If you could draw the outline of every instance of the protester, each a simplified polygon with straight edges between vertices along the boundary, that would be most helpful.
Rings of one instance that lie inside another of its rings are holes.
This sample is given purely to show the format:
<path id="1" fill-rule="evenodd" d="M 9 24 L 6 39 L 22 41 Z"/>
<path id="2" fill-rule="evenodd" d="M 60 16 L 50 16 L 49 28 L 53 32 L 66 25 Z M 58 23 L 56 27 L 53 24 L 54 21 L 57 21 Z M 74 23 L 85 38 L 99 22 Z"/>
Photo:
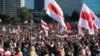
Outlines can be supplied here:
<path id="1" fill-rule="evenodd" d="M 6 52 L 5 50 L 4 56 L 11 56 L 11 52 L 8 47 Z"/>
<path id="2" fill-rule="evenodd" d="M 30 56 L 39 56 L 37 54 L 34 46 L 29 47 L 31 48 L 30 52 Z"/>
<path id="3" fill-rule="evenodd" d="M 0 55 L 6 56 L 7 53 L 9 53 L 9 56 L 36 56 L 100 56 L 100 37 L 99 39 L 100 34 L 100 30 L 98 30 L 98 32 L 94 35 L 89 35 L 87 31 L 86 30 L 82 31 L 84 32 L 84 36 L 82 36 L 78 35 L 78 33 L 77 28 L 74 27 L 75 23 L 74 22 L 70 24 L 72 24 L 72 32 L 69 32 L 71 33 L 65 31 L 61 32 L 58 32 L 62 29 L 59 28 L 58 30 L 59 25 L 55 23 L 55 27 L 54 27 L 53 31 L 49 29 L 48 32 L 48 36 L 45 36 L 43 32 L 43 30 L 41 26 L 41 24 L 37 23 L 33 23 L 33 25 L 27 25 L 29 24 L 21 25 L 20 24 L 19 29 L 17 26 L 5 26 L 6 32 L 2 31 L 2 27 L 0 33 Z M 20 30 L 20 32 L 16 30 L 19 30 L 20 27 L 21 32 Z M 9 29 L 11 30 L 6 30 Z"/>

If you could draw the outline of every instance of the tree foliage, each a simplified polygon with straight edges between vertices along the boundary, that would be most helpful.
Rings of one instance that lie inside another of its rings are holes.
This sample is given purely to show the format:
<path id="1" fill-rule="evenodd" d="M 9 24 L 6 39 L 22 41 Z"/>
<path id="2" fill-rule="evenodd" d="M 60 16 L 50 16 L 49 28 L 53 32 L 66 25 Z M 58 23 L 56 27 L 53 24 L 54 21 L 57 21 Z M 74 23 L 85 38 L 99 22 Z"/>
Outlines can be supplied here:
<path id="1" fill-rule="evenodd" d="M 75 10 L 72 12 L 72 16 L 71 17 L 73 21 L 78 21 L 79 19 L 79 12 Z"/>
<path id="2" fill-rule="evenodd" d="M 18 20 L 17 21 L 17 17 L 11 14 L 0 14 L 0 18 L 1 18 L 3 24 L 16 24 Z"/>
<path id="3" fill-rule="evenodd" d="M 22 23 L 27 20 L 27 21 L 31 21 L 29 20 L 34 18 L 33 17 L 32 13 L 30 13 L 28 9 L 24 7 L 23 7 L 18 10 L 18 14 L 20 19 L 20 23 L 21 21 Z"/>

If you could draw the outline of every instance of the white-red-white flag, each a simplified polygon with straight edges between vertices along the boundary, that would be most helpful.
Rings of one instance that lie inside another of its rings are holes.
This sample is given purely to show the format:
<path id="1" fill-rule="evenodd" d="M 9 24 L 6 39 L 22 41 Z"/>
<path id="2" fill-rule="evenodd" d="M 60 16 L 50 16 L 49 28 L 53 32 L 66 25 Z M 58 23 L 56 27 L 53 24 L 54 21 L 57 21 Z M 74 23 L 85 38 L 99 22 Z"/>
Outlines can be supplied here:
<path id="1" fill-rule="evenodd" d="M 54 30 L 54 26 L 53 23 L 50 23 L 49 26 L 50 30 Z"/>
<path id="2" fill-rule="evenodd" d="M 99 26 L 100 22 L 98 18 L 92 11 L 84 2 L 82 8 L 80 15 L 80 17 L 79 21 L 78 26 L 80 26 L 86 29 L 88 29 L 90 35 L 91 34 L 95 34 L 95 32 L 99 27 L 100 29 L 100 24 Z"/>
<path id="3" fill-rule="evenodd" d="M 70 23 L 68 22 L 67 21 L 66 26 L 67 32 L 71 33 L 72 29 L 72 27 Z"/>
<path id="4" fill-rule="evenodd" d="M 72 27 L 70 23 L 68 22 L 67 21 L 66 26 L 67 30 L 72 30 Z"/>
<path id="5" fill-rule="evenodd" d="M 62 33 L 67 29 L 62 26 L 60 26 L 60 27 L 59 31 L 60 29 L 59 33 Z"/>
<path id="6" fill-rule="evenodd" d="M 42 27 L 44 30 L 44 34 L 47 38 L 48 34 L 49 26 L 48 25 L 45 21 L 41 20 L 42 26 Z"/>
<path id="7" fill-rule="evenodd" d="M 46 29 L 44 29 L 44 33 L 45 37 L 48 37 L 48 30 Z"/>
<path id="8" fill-rule="evenodd" d="M 49 5 L 48 3 L 48 7 L 46 13 L 51 17 L 58 22 L 64 27 L 66 28 L 65 22 L 64 21 L 63 12 L 60 7 L 55 0 L 50 0 Z"/>
<path id="9" fill-rule="evenodd" d="M 45 21 L 41 20 L 42 28 L 45 29 L 49 29 L 49 27 L 47 23 Z"/>
<path id="10" fill-rule="evenodd" d="M 82 27 L 80 25 L 78 28 L 78 35 L 80 36 L 84 36 L 84 32 L 82 31 Z"/>

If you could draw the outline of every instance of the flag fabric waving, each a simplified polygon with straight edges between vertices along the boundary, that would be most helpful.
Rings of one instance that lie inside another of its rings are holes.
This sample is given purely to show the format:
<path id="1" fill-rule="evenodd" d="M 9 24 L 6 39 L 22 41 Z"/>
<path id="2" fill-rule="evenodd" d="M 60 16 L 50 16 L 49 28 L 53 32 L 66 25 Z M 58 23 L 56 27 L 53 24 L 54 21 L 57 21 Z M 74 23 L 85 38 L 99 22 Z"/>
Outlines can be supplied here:
<path id="1" fill-rule="evenodd" d="M 54 26 L 53 23 L 50 23 L 49 26 L 50 30 L 54 30 Z"/>
<path id="2" fill-rule="evenodd" d="M 78 28 L 78 35 L 83 37 L 84 36 L 84 32 L 82 31 L 82 27 L 80 25 Z"/>
<path id="3" fill-rule="evenodd" d="M 48 30 L 46 29 L 44 29 L 44 33 L 45 37 L 48 37 Z"/>
<path id="4" fill-rule="evenodd" d="M 98 18 L 92 11 L 84 2 L 82 8 L 80 15 L 79 24 L 78 22 L 78 27 L 82 27 L 86 29 L 88 29 L 89 33 L 90 34 L 94 34 L 96 30 L 100 28 L 100 24 L 99 26 L 100 22 Z"/>
<path id="5" fill-rule="evenodd" d="M 48 25 L 45 21 L 41 20 L 42 26 L 42 27 L 44 30 L 44 34 L 47 38 L 48 34 L 49 26 Z"/>
<path id="6" fill-rule="evenodd" d="M 72 30 L 72 28 L 69 22 L 66 23 L 67 30 Z"/>
<path id="7" fill-rule="evenodd" d="M 70 23 L 68 22 L 67 21 L 66 26 L 67 32 L 70 33 L 72 32 L 72 27 Z"/>
<path id="8" fill-rule="evenodd" d="M 46 13 L 51 17 L 58 22 L 63 26 L 66 28 L 65 22 L 64 21 L 63 12 L 55 0 L 50 0 L 49 5 L 48 3 L 48 7 Z"/>
<path id="9" fill-rule="evenodd" d="M 41 20 L 43 30 L 44 29 L 49 29 L 49 27 L 47 23 L 45 21 Z"/>

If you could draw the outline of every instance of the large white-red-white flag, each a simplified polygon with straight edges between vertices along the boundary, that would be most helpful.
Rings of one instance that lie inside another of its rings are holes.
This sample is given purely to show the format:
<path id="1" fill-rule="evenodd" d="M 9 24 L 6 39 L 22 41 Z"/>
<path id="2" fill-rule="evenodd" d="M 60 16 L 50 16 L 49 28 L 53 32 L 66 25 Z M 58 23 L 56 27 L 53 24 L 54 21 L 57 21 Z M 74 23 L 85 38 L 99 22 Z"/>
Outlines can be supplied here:
<path id="1" fill-rule="evenodd" d="M 48 3 L 48 7 L 46 13 L 47 14 L 51 17 L 58 22 L 64 27 L 66 28 L 65 22 L 64 21 L 63 12 L 60 7 L 55 0 L 50 0 L 49 5 Z"/>
<path id="2" fill-rule="evenodd" d="M 44 28 L 44 33 L 47 38 L 48 35 L 49 26 L 48 25 L 45 21 L 41 20 L 42 26 L 43 30 Z"/>
<path id="3" fill-rule="evenodd" d="M 86 29 L 88 29 L 90 35 L 91 34 L 95 34 L 95 31 L 98 31 L 96 30 L 100 28 L 100 24 L 99 26 L 100 22 L 98 18 L 92 11 L 84 2 L 82 8 L 80 15 L 79 24 L 78 22 L 78 27 L 82 27 Z"/>

